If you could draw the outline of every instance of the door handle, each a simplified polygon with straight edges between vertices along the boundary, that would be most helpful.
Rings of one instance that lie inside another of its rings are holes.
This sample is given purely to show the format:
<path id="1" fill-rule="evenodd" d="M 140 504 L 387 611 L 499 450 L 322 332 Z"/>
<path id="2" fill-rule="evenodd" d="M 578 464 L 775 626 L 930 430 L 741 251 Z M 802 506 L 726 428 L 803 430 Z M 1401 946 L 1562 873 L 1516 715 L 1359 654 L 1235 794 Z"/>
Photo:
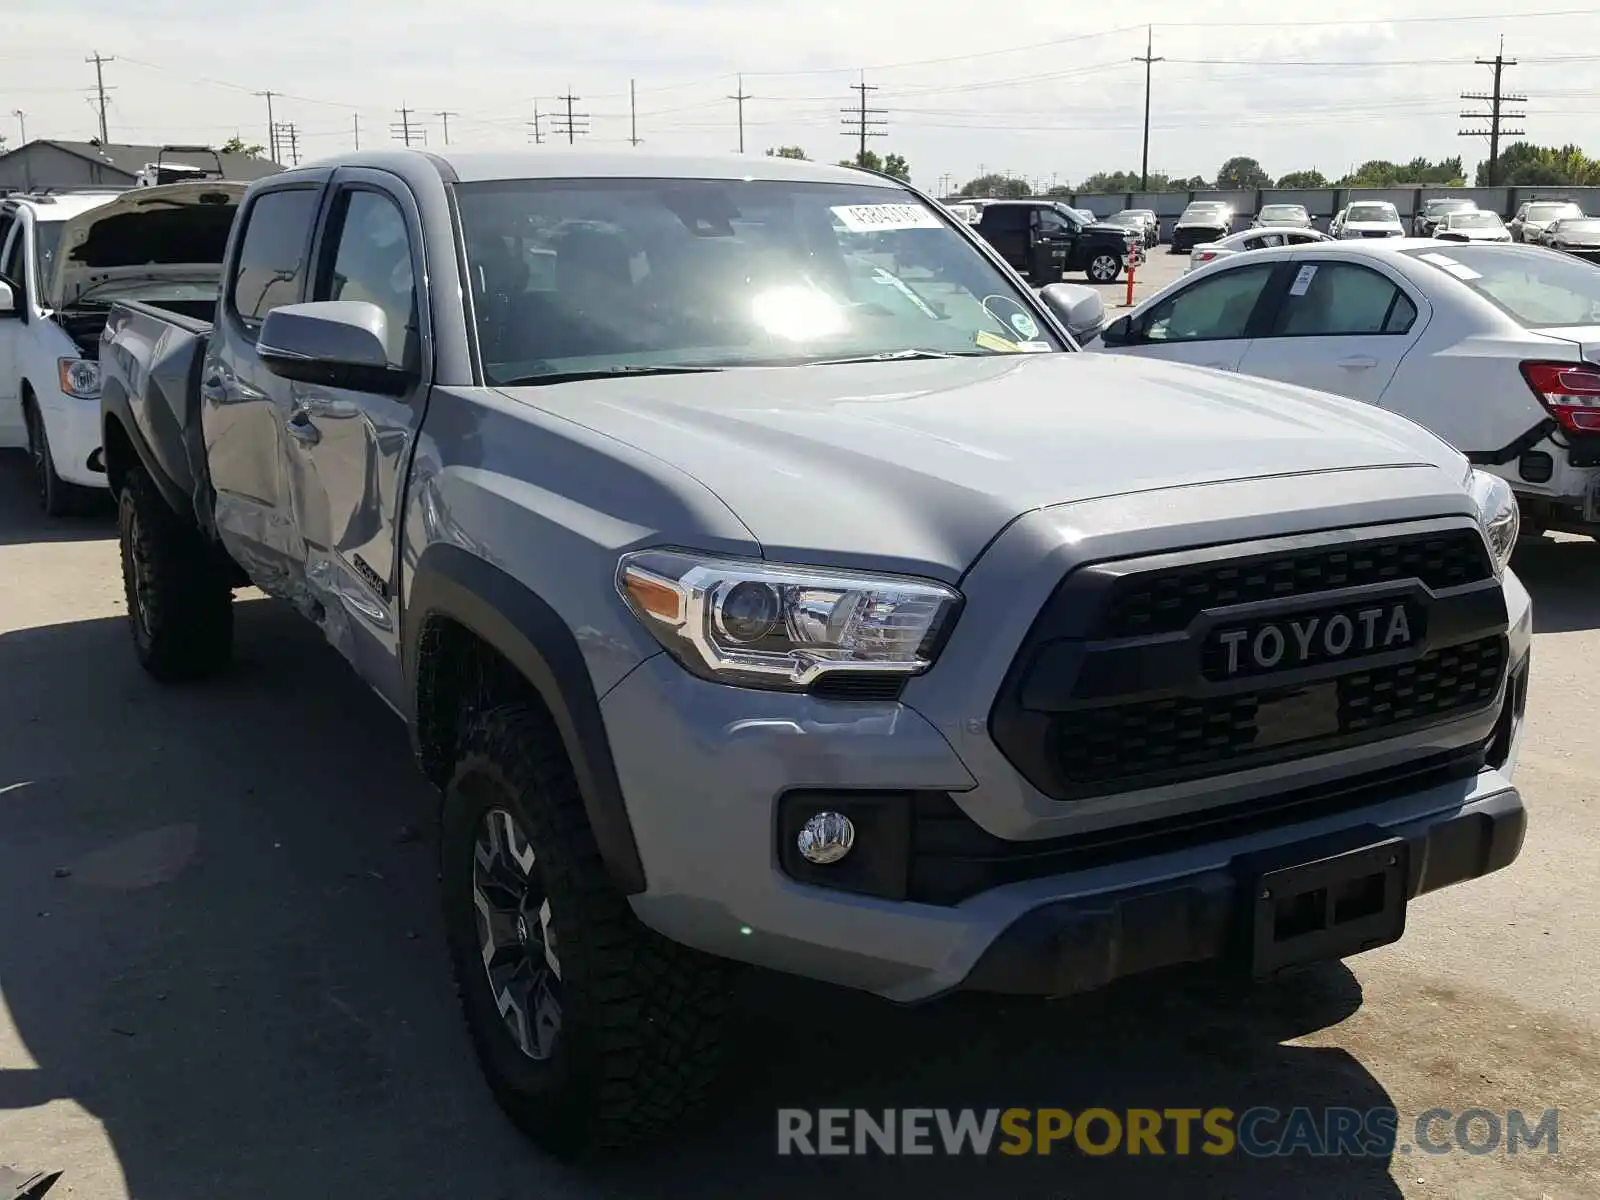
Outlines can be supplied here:
<path id="1" fill-rule="evenodd" d="M 1363 370 L 1372 368 L 1377 366 L 1377 360 L 1369 356 L 1353 356 L 1339 360 L 1338 365 L 1346 370 Z"/>
<path id="2" fill-rule="evenodd" d="M 296 440 L 306 445 L 315 445 L 321 441 L 321 431 L 306 416 L 303 412 L 296 412 L 285 425 L 286 432 Z"/>

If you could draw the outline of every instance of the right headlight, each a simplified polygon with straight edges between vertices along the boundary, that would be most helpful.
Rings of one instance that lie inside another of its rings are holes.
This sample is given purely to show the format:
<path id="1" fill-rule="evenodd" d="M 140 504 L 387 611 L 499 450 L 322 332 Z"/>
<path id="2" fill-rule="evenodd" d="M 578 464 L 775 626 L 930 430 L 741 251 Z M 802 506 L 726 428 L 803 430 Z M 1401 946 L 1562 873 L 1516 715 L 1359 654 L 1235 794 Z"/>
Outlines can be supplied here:
<path id="1" fill-rule="evenodd" d="M 1520 531 L 1520 511 L 1514 492 L 1503 478 L 1478 469 L 1472 469 L 1466 482 L 1477 508 L 1478 520 L 1493 560 L 1496 576 L 1502 576 L 1514 552 Z"/>
<path id="2" fill-rule="evenodd" d="M 616 583 L 622 598 L 653 636 L 688 669 L 701 676 L 728 684 L 801 691 L 826 674 L 843 673 L 918 674 L 930 667 L 961 601 L 959 593 L 937 582 L 909 577 L 788 565 L 663 550 L 628 553 L 619 562 Z"/>

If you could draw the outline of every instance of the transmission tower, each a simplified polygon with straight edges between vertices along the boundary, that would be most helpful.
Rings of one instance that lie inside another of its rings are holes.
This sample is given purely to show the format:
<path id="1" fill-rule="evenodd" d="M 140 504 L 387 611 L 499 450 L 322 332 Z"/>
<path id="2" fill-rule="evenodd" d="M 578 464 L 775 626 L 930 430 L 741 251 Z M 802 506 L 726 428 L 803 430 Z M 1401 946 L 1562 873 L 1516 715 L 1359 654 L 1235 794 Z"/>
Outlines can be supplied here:
<path id="1" fill-rule="evenodd" d="M 1503 57 L 1503 36 L 1499 51 L 1493 59 L 1478 58 L 1475 64 L 1491 67 L 1493 71 L 1493 87 L 1490 93 L 1464 92 L 1459 95 L 1461 99 L 1488 103 L 1489 112 L 1461 112 L 1461 119 L 1487 122 L 1487 128 L 1460 129 L 1458 136 L 1486 137 L 1489 142 L 1489 156 L 1486 186 L 1497 186 L 1500 139 L 1504 136 L 1518 136 L 1524 134 L 1526 130 L 1503 128 L 1503 122 L 1525 119 L 1527 113 L 1506 111 L 1502 105 L 1525 103 L 1527 96 L 1510 94 L 1502 92 L 1502 74 L 1505 67 L 1517 65 L 1517 60 Z"/>
<path id="2" fill-rule="evenodd" d="M 401 120 L 390 124 L 392 139 L 401 141 L 408 147 L 412 145 L 414 140 L 423 141 L 421 126 L 413 120 L 414 111 L 403 106 L 397 110 Z"/>
<path id="3" fill-rule="evenodd" d="M 865 166 L 867 153 L 866 144 L 868 137 L 887 137 L 887 110 L 867 107 L 868 94 L 879 89 L 874 85 L 866 85 L 863 70 L 860 83 L 850 87 L 859 93 L 859 104 L 840 110 L 844 115 L 841 123 L 844 127 L 841 131 L 843 135 L 856 138 L 858 142 L 857 166 Z"/>
<path id="4" fill-rule="evenodd" d="M 568 137 L 569 145 L 574 143 L 576 135 L 589 133 L 589 114 L 575 112 L 573 108 L 574 103 L 581 98 L 571 94 L 569 86 L 569 94 L 557 97 L 565 106 L 565 116 L 558 114 L 554 117 L 552 130 L 557 136 L 564 135 Z"/>

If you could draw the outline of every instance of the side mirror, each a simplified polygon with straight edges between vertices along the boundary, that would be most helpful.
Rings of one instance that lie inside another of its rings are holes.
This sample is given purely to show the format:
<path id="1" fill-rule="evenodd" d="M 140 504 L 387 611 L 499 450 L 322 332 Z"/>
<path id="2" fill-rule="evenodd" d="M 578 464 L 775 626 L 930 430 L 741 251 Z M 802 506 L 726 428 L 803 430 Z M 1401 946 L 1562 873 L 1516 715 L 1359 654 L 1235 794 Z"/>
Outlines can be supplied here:
<path id="1" fill-rule="evenodd" d="M 1046 286 L 1039 294 L 1040 298 L 1062 322 L 1075 339 L 1084 342 L 1102 331 L 1105 320 L 1104 303 L 1097 290 L 1083 285 L 1057 283 Z"/>
<path id="2" fill-rule="evenodd" d="M 1134 340 L 1131 313 L 1118 318 L 1105 327 L 1101 335 L 1101 341 L 1103 345 L 1112 346 L 1122 346 L 1132 344 Z"/>
<path id="3" fill-rule="evenodd" d="M 12 285 L 4 280 L 0 280 L 0 319 L 9 318 L 16 318 L 20 315 L 17 307 L 15 295 Z"/>
<path id="4" fill-rule="evenodd" d="M 417 380 L 417 372 L 391 366 L 387 351 L 387 315 L 369 302 L 340 300 L 286 305 L 270 311 L 259 332 L 256 352 L 263 365 L 274 374 L 289 380 L 386 395 L 403 395 Z"/>

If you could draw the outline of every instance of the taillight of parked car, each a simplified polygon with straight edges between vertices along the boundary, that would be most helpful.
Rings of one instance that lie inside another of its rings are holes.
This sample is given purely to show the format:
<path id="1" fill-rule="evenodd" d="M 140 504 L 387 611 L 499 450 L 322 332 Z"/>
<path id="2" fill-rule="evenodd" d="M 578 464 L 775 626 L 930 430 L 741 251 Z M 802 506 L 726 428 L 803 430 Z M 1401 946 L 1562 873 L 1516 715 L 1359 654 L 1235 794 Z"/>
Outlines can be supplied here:
<path id="1" fill-rule="evenodd" d="M 1542 404 L 1566 431 L 1578 434 L 1600 433 L 1600 367 L 1584 364 L 1535 362 L 1523 362 L 1521 366 L 1522 373 Z"/>
<path id="2" fill-rule="evenodd" d="M 1201 263 L 1212 261 L 1216 256 L 1215 251 L 1199 248 L 1192 250 L 1191 256 L 1194 262 Z"/>

